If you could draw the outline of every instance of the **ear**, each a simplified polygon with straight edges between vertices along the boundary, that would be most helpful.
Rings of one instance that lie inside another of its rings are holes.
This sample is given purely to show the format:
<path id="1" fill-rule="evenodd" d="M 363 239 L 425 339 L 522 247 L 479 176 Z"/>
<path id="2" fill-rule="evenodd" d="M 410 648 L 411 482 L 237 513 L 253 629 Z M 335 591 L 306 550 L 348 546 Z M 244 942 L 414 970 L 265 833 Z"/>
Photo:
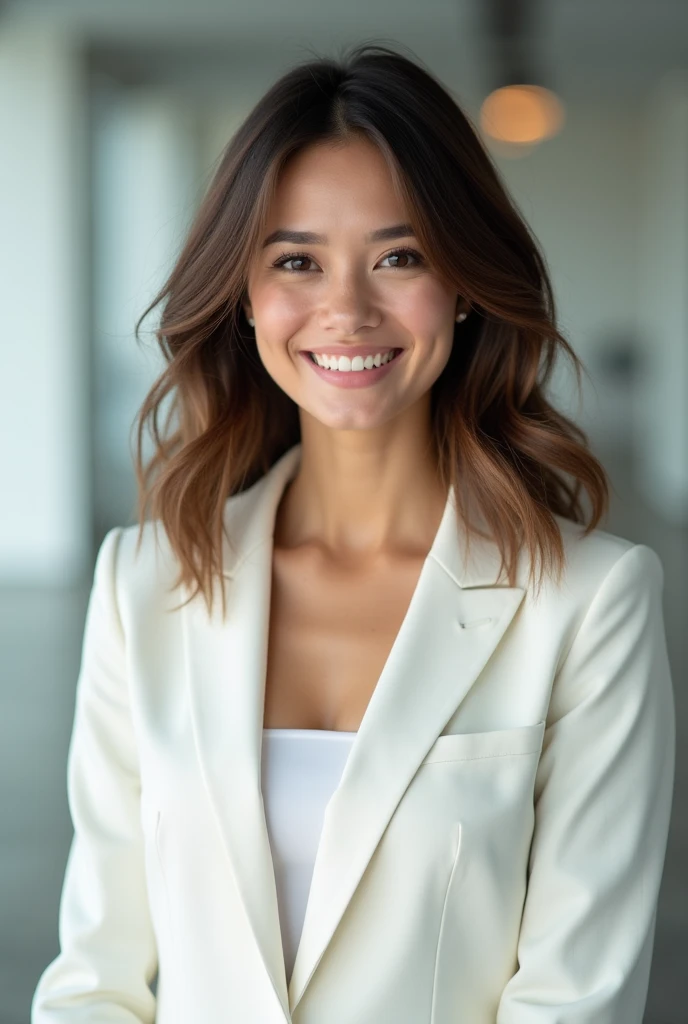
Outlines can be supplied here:
<path id="1" fill-rule="evenodd" d="M 250 300 L 246 291 L 244 291 L 240 301 L 242 310 L 243 310 L 244 314 L 247 319 L 252 316 L 252 306 Z"/>
<path id="2" fill-rule="evenodd" d="M 469 302 L 465 299 L 460 296 L 456 305 L 455 314 L 455 318 L 461 314 L 465 314 L 463 318 L 464 320 L 471 311 L 471 306 Z"/>

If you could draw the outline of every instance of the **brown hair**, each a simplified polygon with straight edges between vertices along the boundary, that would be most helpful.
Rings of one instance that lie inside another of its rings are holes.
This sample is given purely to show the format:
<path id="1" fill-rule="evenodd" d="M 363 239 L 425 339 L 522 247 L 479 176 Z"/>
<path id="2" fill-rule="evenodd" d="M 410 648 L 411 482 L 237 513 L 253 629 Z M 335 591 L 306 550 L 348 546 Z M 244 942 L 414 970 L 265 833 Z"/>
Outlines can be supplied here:
<path id="1" fill-rule="evenodd" d="M 558 352 L 566 353 L 574 366 L 579 391 L 582 364 L 557 328 L 553 291 L 539 246 L 517 209 L 471 122 L 451 96 L 427 70 L 390 47 L 368 43 L 354 47 L 340 59 L 319 58 L 294 66 L 267 91 L 228 143 L 170 276 L 136 326 L 161 302 L 165 302 L 156 337 L 168 365 L 148 393 L 139 412 L 136 469 L 139 492 L 140 543 L 146 509 L 162 522 L 181 567 L 178 582 L 196 586 L 212 609 L 213 577 L 220 578 L 224 505 L 228 497 L 253 485 L 300 437 L 299 409 L 263 368 L 242 305 L 250 261 L 258 246 L 280 170 L 289 156 L 310 145 L 364 135 L 379 147 L 408 209 L 411 223 L 434 269 L 471 303 L 472 313 L 459 328 L 449 361 L 431 390 L 432 426 L 439 475 L 446 486 L 452 482 L 468 532 L 484 533 L 469 523 L 468 506 L 474 503 L 497 544 L 513 586 L 520 549 L 528 549 L 533 577 L 535 562 L 561 576 L 566 555 L 555 514 L 582 524 L 581 488 L 588 493 L 593 511 L 585 533 L 592 531 L 607 511 L 609 498 L 606 471 L 589 450 L 585 433 L 549 403 L 544 394 Z M 149 422 L 155 449 L 147 466 L 143 466 L 143 428 Z M 172 397 L 162 435 L 157 418 L 166 396 Z"/>

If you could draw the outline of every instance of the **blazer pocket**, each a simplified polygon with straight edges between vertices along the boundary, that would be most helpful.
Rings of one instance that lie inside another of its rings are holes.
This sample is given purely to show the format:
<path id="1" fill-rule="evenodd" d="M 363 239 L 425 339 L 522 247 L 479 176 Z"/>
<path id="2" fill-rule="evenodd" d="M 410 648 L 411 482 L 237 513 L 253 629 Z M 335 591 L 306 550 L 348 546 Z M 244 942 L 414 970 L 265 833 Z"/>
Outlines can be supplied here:
<path id="1" fill-rule="evenodd" d="M 164 884 L 165 882 L 165 876 L 160 846 L 160 832 L 162 813 L 159 807 L 154 804 L 150 804 L 146 801 L 142 801 L 142 822 L 145 842 L 149 845 L 151 855 L 154 859 Z"/>
<path id="2" fill-rule="evenodd" d="M 149 798 L 146 791 L 141 793 L 140 800 L 140 817 L 144 839 L 152 844 L 155 849 L 157 846 L 157 836 L 160 820 L 161 813 L 158 805 Z"/>
<path id="3" fill-rule="evenodd" d="M 532 725 L 508 729 L 474 733 L 446 734 L 438 737 L 421 763 L 425 764 L 486 758 L 537 754 L 541 751 L 546 723 L 544 720 Z"/>
<path id="4" fill-rule="evenodd" d="M 161 946 L 165 936 L 173 942 L 172 921 L 172 908 L 168 883 L 161 848 L 161 826 L 163 822 L 163 814 L 156 802 L 142 795 L 141 802 L 141 817 L 147 874 L 147 892 L 160 956 L 162 952 Z M 164 932 L 160 929 L 161 922 L 164 922 Z M 162 919 L 159 914 L 165 915 Z"/>

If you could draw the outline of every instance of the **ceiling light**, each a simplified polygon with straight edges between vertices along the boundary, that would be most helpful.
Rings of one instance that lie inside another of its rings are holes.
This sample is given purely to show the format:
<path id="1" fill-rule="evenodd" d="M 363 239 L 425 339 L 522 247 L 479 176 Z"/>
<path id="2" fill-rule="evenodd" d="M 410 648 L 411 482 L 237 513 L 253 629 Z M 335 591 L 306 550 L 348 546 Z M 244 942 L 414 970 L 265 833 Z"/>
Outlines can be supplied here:
<path id="1" fill-rule="evenodd" d="M 552 137 L 560 131 L 564 121 L 564 107 L 554 93 L 541 86 L 512 84 L 497 89 L 490 93 L 483 102 L 480 113 L 480 122 L 482 130 L 493 139 L 513 145 L 531 145 Z"/>

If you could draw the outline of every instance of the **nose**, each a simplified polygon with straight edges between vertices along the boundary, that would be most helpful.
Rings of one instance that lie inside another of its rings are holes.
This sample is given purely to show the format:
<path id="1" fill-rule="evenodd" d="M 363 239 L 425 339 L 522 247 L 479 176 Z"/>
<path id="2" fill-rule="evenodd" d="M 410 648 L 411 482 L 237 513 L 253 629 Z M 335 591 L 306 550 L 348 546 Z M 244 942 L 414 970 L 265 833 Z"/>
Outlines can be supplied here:
<path id="1" fill-rule="evenodd" d="M 318 319 L 320 329 L 333 331 L 340 335 L 352 335 L 365 327 L 375 327 L 379 325 L 381 317 L 368 282 L 352 272 L 330 281 L 326 289 Z"/>

